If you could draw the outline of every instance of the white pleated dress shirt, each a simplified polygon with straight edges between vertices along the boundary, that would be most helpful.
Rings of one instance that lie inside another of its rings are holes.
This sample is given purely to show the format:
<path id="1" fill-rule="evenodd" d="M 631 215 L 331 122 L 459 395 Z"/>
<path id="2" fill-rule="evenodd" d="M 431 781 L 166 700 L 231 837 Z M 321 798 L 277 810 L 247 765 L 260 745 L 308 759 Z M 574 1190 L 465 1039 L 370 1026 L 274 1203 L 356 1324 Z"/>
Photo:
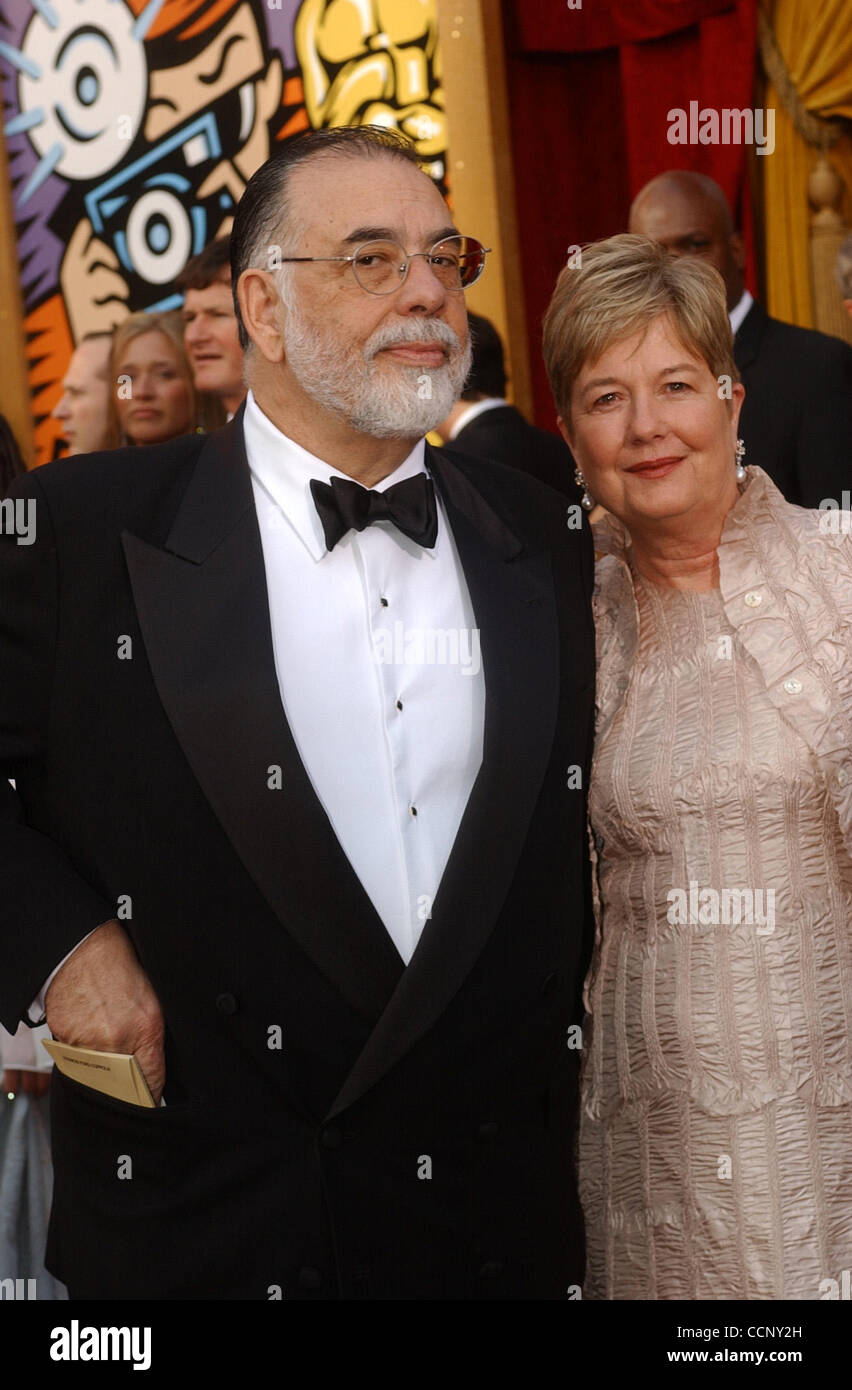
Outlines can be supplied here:
<path id="1" fill-rule="evenodd" d="M 344 476 L 280 433 L 248 393 L 244 418 L 244 434 L 265 563 L 275 664 L 283 708 L 307 774 L 348 859 L 405 963 L 411 959 L 436 895 L 482 760 L 486 687 L 473 608 L 451 531 L 439 497 L 437 541 L 431 551 L 408 539 L 389 522 L 376 522 L 360 533 L 349 531 L 329 553 L 309 483 Z M 419 442 L 405 461 L 376 487 L 377 492 L 426 470 L 424 441 Z"/>

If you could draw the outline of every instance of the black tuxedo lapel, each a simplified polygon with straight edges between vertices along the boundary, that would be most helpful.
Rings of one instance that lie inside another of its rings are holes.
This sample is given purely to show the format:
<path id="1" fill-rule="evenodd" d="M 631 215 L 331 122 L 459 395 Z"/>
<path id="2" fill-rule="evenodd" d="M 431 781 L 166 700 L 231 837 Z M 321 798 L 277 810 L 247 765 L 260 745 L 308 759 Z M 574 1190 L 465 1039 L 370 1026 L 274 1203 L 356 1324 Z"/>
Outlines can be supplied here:
<path id="1" fill-rule="evenodd" d="M 341 995 L 376 1027 L 331 1109 L 333 1115 L 366 1091 L 428 1030 L 457 992 L 487 941 L 512 880 L 552 746 L 559 681 L 558 631 L 549 555 L 530 551 L 460 469 L 430 450 L 429 465 L 449 518 L 478 625 L 486 687 L 484 758 L 433 908 L 407 970 L 340 846 L 305 772 L 282 708 L 274 662 L 262 550 L 239 416 L 206 442 L 163 549 L 125 531 L 123 541 L 139 621 L 159 697 L 196 778 L 243 863 L 284 925 Z M 269 767 L 281 767 L 282 790 L 268 788 Z"/>
<path id="2" fill-rule="evenodd" d="M 382 1016 L 329 1112 L 329 1118 L 357 1100 L 431 1027 L 459 989 L 487 941 L 511 884 L 549 758 L 556 719 L 559 683 L 558 623 L 548 553 L 526 552 L 510 528 L 460 470 L 432 450 L 426 457 L 445 505 L 468 586 L 479 631 L 486 691 L 483 763 L 473 789 L 440 888 L 416 950 Z"/>
<path id="3" fill-rule="evenodd" d="M 379 1017 L 403 970 L 402 960 L 345 856 L 303 767 L 281 704 L 273 652 L 262 548 L 245 454 L 241 411 L 231 424 L 209 438 L 202 451 L 163 550 L 125 531 L 123 541 L 136 607 L 157 691 L 193 772 L 245 867 L 289 932 L 348 1002 L 371 1023 Z M 281 768 L 281 790 L 268 787 L 269 768 Z"/>
<path id="4" fill-rule="evenodd" d="M 762 338 L 765 331 L 768 316 L 762 306 L 754 301 L 734 337 L 734 355 L 737 368 L 741 372 L 753 362 L 759 351 Z"/>

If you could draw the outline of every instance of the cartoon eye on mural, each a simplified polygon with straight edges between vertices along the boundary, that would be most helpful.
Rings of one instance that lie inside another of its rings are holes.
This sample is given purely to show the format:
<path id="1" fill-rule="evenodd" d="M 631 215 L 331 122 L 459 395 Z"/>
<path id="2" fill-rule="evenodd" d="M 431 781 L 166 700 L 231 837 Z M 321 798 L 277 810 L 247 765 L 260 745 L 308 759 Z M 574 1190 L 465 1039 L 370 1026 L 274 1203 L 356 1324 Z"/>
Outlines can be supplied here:
<path id="1" fill-rule="evenodd" d="M 74 345 L 87 333 L 109 331 L 131 312 L 168 310 L 182 302 L 173 285 L 189 258 L 218 235 L 226 234 L 246 181 L 278 142 L 310 126 L 375 123 L 403 130 L 416 143 L 432 176 L 444 186 L 447 133 L 440 82 L 436 0 L 193 0 L 7 0 L 0 23 L 0 70 L 34 412 L 37 464 L 61 453 L 61 424 L 50 417 Z"/>

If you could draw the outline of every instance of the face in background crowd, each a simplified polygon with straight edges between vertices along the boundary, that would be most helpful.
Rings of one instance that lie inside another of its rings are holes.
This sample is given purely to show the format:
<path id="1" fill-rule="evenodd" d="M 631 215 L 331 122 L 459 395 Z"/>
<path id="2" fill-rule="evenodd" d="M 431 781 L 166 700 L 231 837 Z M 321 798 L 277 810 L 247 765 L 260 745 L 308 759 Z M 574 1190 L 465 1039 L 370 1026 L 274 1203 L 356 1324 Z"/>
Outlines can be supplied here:
<path id="1" fill-rule="evenodd" d="M 733 309 L 742 297 L 744 286 L 745 249 L 741 236 L 735 231 L 727 201 L 720 187 L 709 177 L 688 171 L 669 171 L 651 180 L 638 194 L 631 208 L 629 220 L 629 232 L 650 237 L 674 255 L 694 255 L 705 259 L 719 272 L 725 282 L 728 310 Z"/>
<path id="2" fill-rule="evenodd" d="M 118 443 L 118 435 L 111 403 L 110 374 L 111 335 L 104 334 L 82 341 L 74 351 L 62 385 L 63 393 L 51 415 L 63 423 L 63 434 L 69 446 L 68 453 L 72 455 L 114 448 Z"/>
<path id="3" fill-rule="evenodd" d="M 195 427 L 195 395 L 187 362 L 165 331 L 154 328 L 136 335 L 117 348 L 113 360 L 113 374 L 124 389 L 116 393 L 116 404 L 122 433 L 130 444 L 152 444 L 164 442 L 193 431 Z"/>
<path id="4" fill-rule="evenodd" d="M 203 288 L 187 288 L 183 308 L 184 342 L 192 369 L 196 390 L 218 396 L 227 412 L 232 415 L 245 395 L 243 380 L 243 353 L 240 345 L 229 275 L 225 275 Z"/>

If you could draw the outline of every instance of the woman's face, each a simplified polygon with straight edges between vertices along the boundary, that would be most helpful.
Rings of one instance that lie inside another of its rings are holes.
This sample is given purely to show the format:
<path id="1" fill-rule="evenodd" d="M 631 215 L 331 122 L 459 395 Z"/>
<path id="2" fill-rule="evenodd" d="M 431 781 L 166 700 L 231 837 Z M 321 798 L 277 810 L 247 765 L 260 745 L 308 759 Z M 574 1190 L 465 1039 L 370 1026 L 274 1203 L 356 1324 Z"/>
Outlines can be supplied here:
<path id="1" fill-rule="evenodd" d="M 194 427 L 194 402 L 192 386 L 174 346 L 165 333 L 156 329 L 139 334 L 128 342 L 117 364 L 118 387 L 116 404 L 122 429 L 128 440 L 138 444 L 151 444 L 166 441 L 192 431 Z"/>
<path id="2" fill-rule="evenodd" d="M 683 518 L 696 525 L 723 516 L 736 500 L 735 457 L 738 418 L 745 388 L 729 382 L 730 401 L 703 359 L 683 345 L 668 314 L 660 314 L 645 330 L 611 344 L 596 361 L 586 361 L 575 382 L 571 400 L 571 420 L 559 422 L 592 496 L 631 530 L 643 530 L 654 523 Z"/>

